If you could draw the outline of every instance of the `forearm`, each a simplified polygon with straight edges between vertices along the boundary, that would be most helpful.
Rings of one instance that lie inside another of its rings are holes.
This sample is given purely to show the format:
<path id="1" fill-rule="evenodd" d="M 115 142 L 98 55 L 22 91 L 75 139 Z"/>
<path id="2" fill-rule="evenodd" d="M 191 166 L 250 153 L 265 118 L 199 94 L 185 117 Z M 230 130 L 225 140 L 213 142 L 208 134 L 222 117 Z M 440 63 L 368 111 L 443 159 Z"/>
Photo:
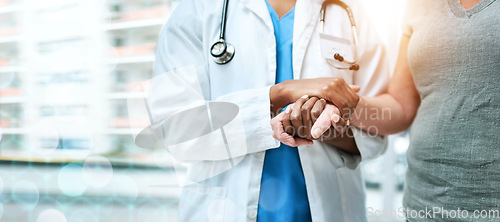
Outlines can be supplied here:
<path id="1" fill-rule="evenodd" d="M 415 85 L 408 62 L 407 51 L 410 37 L 404 34 L 401 39 L 398 59 L 396 65 L 394 73 L 388 88 L 387 93 L 377 96 L 368 98 L 366 97 L 361 97 L 357 105 L 351 121 L 351 124 L 365 131 L 379 135 L 385 135 L 399 132 L 408 128 L 411 124 L 417 113 L 421 100 L 420 95 Z"/>
<path id="2" fill-rule="evenodd" d="M 417 112 L 404 109 L 404 105 L 391 95 L 387 93 L 374 97 L 361 97 L 354 113 L 351 117 L 351 124 L 356 127 L 373 134 L 380 135 L 386 135 L 400 132 L 406 130 L 411 124 Z"/>

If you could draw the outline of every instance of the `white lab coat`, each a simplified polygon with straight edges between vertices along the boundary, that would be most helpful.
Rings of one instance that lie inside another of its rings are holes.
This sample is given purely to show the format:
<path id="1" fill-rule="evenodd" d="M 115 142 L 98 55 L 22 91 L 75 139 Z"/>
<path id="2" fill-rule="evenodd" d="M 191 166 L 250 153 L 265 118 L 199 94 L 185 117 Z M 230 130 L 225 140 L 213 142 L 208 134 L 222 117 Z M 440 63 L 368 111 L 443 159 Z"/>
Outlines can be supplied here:
<path id="1" fill-rule="evenodd" d="M 226 101 L 238 105 L 239 111 L 237 118 L 225 127 L 226 139 L 239 138 L 229 142 L 232 163 L 228 162 L 229 157 L 225 150 L 220 131 L 193 140 L 180 146 L 168 146 L 167 149 L 177 161 L 189 163 L 188 178 L 183 190 L 179 206 L 179 221 L 256 221 L 265 150 L 279 147 L 279 142 L 272 137 L 269 90 L 275 82 L 276 70 L 276 45 L 272 22 L 264 0 L 229 0 L 226 34 L 226 41 L 234 45 L 236 52 L 232 61 L 224 66 L 214 63 L 209 52 L 211 45 L 218 39 L 222 4 L 223 0 L 183 0 L 174 11 L 162 33 L 158 44 L 155 71 L 156 76 L 164 76 L 164 82 L 152 86 L 150 102 L 154 119 L 162 119 L 197 102 L 196 95 L 208 101 Z M 307 188 L 307 192 L 313 221 L 366 221 L 364 183 L 358 166 L 361 160 L 372 159 L 385 151 L 386 139 L 379 137 L 371 137 L 359 130 L 355 130 L 354 137 L 362 156 L 353 156 L 320 142 L 298 148 Z M 360 85 L 360 95 L 373 96 L 386 90 L 390 73 L 384 48 L 357 0 L 345 0 L 347 4 L 352 8 L 358 28 L 359 45 L 358 49 L 360 70 L 356 72 L 339 70 L 331 67 L 321 55 L 319 41 L 319 14 L 322 0 L 296 0 L 293 40 L 293 70 L 295 79 L 323 77 L 343 77 L 348 83 Z M 330 10 L 327 14 L 326 29 L 339 30 L 339 35 L 349 38 L 351 34 L 345 12 Z M 178 130 L 190 133 L 188 129 L 179 126 Z M 195 95 L 187 99 L 185 95 Z"/>

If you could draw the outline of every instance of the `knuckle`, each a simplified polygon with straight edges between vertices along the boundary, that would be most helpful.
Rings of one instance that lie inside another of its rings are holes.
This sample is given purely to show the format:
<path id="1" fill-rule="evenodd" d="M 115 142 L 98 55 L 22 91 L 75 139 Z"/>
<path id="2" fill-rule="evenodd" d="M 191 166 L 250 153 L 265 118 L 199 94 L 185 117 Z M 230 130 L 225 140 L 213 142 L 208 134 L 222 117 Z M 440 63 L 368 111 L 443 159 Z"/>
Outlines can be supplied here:
<path id="1" fill-rule="evenodd" d="M 328 90 L 332 90 L 338 88 L 342 85 L 343 85 L 344 81 L 342 78 L 335 78 L 333 79 L 327 83 L 327 86 Z"/>
<path id="2" fill-rule="evenodd" d="M 323 112 L 319 109 L 313 109 L 311 112 L 312 116 L 316 117 L 320 117 L 318 116 Z"/>
<path id="3" fill-rule="evenodd" d="M 325 100 L 319 100 L 317 101 L 316 101 L 313 107 L 314 108 L 319 109 L 320 107 L 324 107 L 326 103 Z"/>
<path id="4" fill-rule="evenodd" d="M 324 93 L 330 91 L 328 90 L 332 90 L 331 89 L 330 83 L 326 83 L 328 84 L 325 84 L 322 88 L 320 92 Z"/>
<path id="5" fill-rule="evenodd" d="M 333 83 L 337 86 L 340 84 L 342 84 L 343 80 L 342 78 L 335 78 L 333 81 Z"/>
<path id="6" fill-rule="evenodd" d="M 334 89 L 336 86 L 338 84 L 336 79 L 333 80 L 327 83 L 327 88 L 330 89 Z"/>
<path id="7" fill-rule="evenodd" d="M 343 108 L 350 107 L 348 102 L 347 101 L 343 101 L 342 103 L 341 101 L 341 105 Z"/>

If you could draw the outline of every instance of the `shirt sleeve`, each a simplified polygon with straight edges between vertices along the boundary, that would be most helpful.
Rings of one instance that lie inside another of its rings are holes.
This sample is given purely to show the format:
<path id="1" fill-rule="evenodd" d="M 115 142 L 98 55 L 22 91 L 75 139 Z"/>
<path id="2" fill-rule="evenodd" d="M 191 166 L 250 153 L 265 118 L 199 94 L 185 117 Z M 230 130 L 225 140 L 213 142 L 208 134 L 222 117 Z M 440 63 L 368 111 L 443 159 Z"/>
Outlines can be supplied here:
<path id="1" fill-rule="evenodd" d="M 167 24 L 161 33 L 156 52 L 156 62 L 154 70 L 154 77 L 151 85 L 149 101 L 152 119 L 159 124 L 154 125 L 154 131 L 169 153 L 178 161 L 189 162 L 228 160 L 232 158 L 277 147 L 280 145 L 272 136 L 269 91 L 271 86 L 237 91 L 215 98 L 211 98 L 210 76 L 207 70 L 207 62 L 211 60 L 208 50 L 205 46 L 203 38 L 204 24 L 203 26 L 204 5 L 205 1 L 186 0 L 181 2 L 171 16 Z M 235 117 L 225 122 L 224 118 L 231 115 L 227 110 L 213 109 L 211 105 L 216 102 L 232 104 L 237 108 Z M 173 121 L 177 124 L 167 124 L 175 116 L 183 119 Z M 187 113 L 190 115 L 185 117 L 181 112 Z M 203 116 L 211 116 L 208 121 Z M 199 112 L 191 112 L 199 109 Z M 204 105 L 208 109 L 203 109 Z"/>

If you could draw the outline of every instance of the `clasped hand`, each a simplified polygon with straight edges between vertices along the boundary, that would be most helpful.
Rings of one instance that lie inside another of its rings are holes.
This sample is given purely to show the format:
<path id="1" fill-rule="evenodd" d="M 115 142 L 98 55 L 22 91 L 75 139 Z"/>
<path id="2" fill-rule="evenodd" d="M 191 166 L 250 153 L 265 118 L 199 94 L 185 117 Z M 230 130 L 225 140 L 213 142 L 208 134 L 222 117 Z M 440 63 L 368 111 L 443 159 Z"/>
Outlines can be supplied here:
<path id="1" fill-rule="evenodd" d="M 273 129 L 273 137 L 285 144 L 290 146 L 311 145 L 313 140 L 324 141 L 331 140 L 344 135 L 349 125 L 349 119 L 356 106 L 358 101 L 356 91 L 360 91 L 358 86 L 350 86 L 341 79 L 343 81 L 336 81 L 335 87 L 322 88 L 329 91 L 323 92 L 319 95 L 328 95 L 327 99 L 316 96 L 311 96 L 305 95 L 301 97 L 294 103 L 287 106 L 285 110 L 271 120 L 271 125 Z M 331 78 L 323 78 L 321 79 L 309 79 L 303 81 L 323 81 Z M 344 107 L 343 113 L 334 102 L 338 102 L 341 101 L 340 107 Z M 295 84 L 299 84 L 301 80 L 296 80 Z M 335 98 L 333 102 L 328 99 Z M 287 84 L 291 87 L 296 87 L 293 85 Z"/>

